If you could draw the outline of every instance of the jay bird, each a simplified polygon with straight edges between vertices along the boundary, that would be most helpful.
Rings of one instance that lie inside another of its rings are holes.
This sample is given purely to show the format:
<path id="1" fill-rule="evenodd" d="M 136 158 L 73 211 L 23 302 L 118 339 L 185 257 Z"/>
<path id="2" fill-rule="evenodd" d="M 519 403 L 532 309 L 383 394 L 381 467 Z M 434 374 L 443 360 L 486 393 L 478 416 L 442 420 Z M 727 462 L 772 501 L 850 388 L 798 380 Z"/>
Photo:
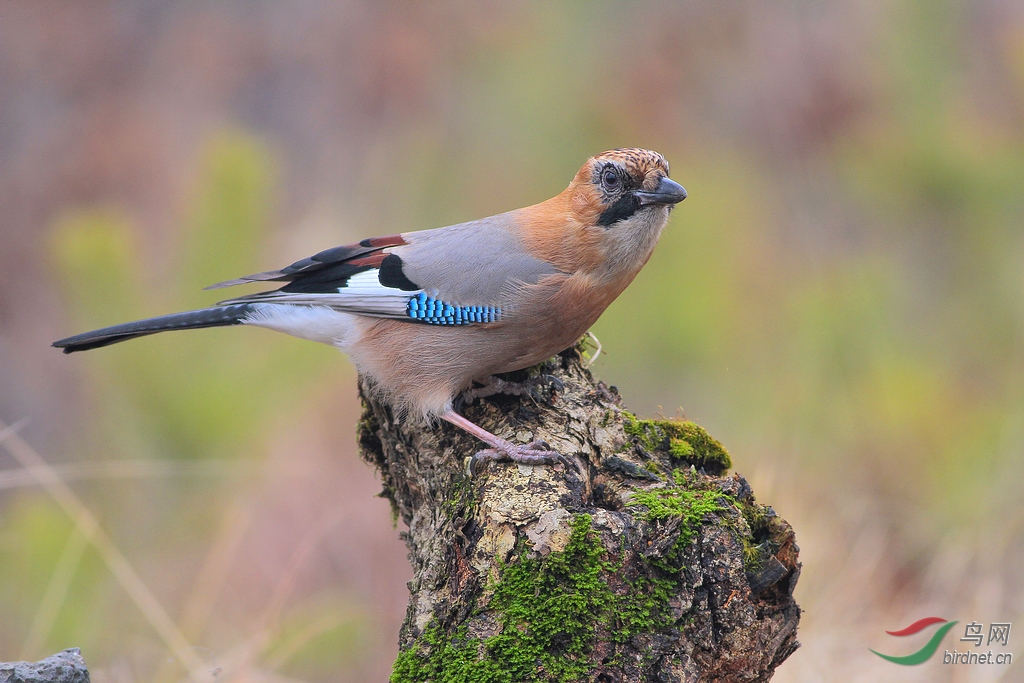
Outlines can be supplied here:
<path id="1" fill-rule="evenodd" d="M 686 190 L 668 177 L 670 167 L 662 155 L 640 148 L 610 150 L 589 159 L 562 193 L 540 204 L 452 226 L 365 239 L 358 243 L 331 248 L 279 270 L 264 272 L 212 285 L 209 289 L 255 282 L 285 282 L 279 289 L 226 300 L 212 307 L 121 324 L 69 337 L 53 343 L 67 353 L 91 349 L 158 332 L 242 324 L 271 329 L 335 346 L 348 354 L 373 391 L 401 415 L 411 412 L 451 422 L 489 445 L 469 460 L 471 474 L 480 461 L 506 459 L 525 464 L 547 464 L 562 458 L 541 440 L 520 446 L 495 436 L 454 411 L 453 402 L 462 391 L 492 375 L 530 367 L 573 345 L 630 283 L 650 257 L 674 205 L 686 198 Z"/>

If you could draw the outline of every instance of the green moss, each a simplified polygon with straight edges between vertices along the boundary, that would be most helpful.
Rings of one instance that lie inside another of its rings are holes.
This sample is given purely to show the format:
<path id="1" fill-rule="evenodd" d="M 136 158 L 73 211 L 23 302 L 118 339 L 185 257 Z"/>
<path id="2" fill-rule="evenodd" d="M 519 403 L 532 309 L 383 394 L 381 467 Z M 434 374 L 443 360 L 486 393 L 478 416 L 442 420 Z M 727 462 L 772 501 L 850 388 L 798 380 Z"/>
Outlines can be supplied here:
<path id="1" fill-rule="evenodd" d="M 511 683 L 521 681 L 556 681 L 563 683 L 584 679 L 592 666 L 589 656 L 598 624 L 609 612 L 615 597 L 605 579 L 604 549 L 591 530 L 589 515 L 580 515 L 573 520 L 571 536 L 565 549 L 540 559 L 530 559 L 521 552 L 516 561 L 504 568 L 488 608 L 498 615 L 502 630 L 496 635 L 482 640 L 467 637 L 465 624 L 449 637 L 432 622 L 418 644 L 400 653 L 392 673 L 392 683 L 427 681 L 438 683 Z"/>
<path id="2" fill-rule="evenodd" d="M 400 652 L 394 664 L 390 679 L 391 683 L 399 683 L 457 681 L 496 681 L 501 679 L 492 676 L 476 675 L 471 670 L 477 662 L 479 641 L 467 637 L 467 627 L 463 624 L 455 633 L 449 636 L 437 623 L 431 620 L 415 645 Z"/>
<path id="3" fill-rule="evenodd" d="M 680 592 L 684 550 L 693 542 L 708 516 L 717 514 L 728 508 L 733 499 L 719 491 L 689 488 L 685 474 L 677 470 L 674 474 L 675 484 L 634 494 L 626 508 L 644 508 L 633 513 L 640 519 L 651 522 L 673 518 L 679 518 L 679 534 L 672 546 L 663 556 L 645 558 L 650 572 L 641 581 L 635 582 L 628 594 L 629 598 L 617 605 L 618 619 L 621 631 L 616 633 L 615 641 L 624 642 L 638 633 L 655 632 L 674 625 L 672 616 L 666 609 L 669 600 Z"/>
<path id="4" fill-rule="evenodd" d="M 679 571 L 666 571 L 656 565 L 651 565 L 650 574 L 632 582 L 627 592 L 616 599 L 615 606 L 614 627 L 611 632 L 613 642 L 624 644 L 640 633 L 653 633 L 672 626 L 674 621 L 668 609 L 669 600 L 682 588 Z"/>
<path id="5" fill-rule="evenodd" d="M 640 420 L 630 413 L 624 411 L 625 423 L 623 428 L 625 433 L 634 439 L 635 443 L 650 453 L 657 451 L 667 451 L 671 457 L 704 469 L 711 474 L 719 474 L 731 468 L 731 458 L 723 446 L 696 423 L 688 421 L 660 420 Z"/>
<path id="6" fill-rule="evenodd" d="M 643 507 L 647 509 L 638 515 L 642 519 L 649 521 L 665 519 L 671 517 L 679 517 L 681 521 L 679 544 L 684 547 L 695 538 L 706 517 L 725 510 L 731 499 L 720 491 L 712 490 L 696 490 L 687 488 L 678 484 L 641 492 L 634 494 L 626 507 Z"/>
<path id="7" fill-rule="evenodd" d="M 636 578 L 622 591 L 622 568 L 608 563 L 603 546 L 592 529 L 589 515 L 578 515 L 572 522 L 572 531 L 566 548 L 540 559 L 530 559 L 523 548 L 512 563 L 504 567 L 486 610 L 493 612 L 501 627 L 500 633 L 485 639 L 470 638 L 464 624 L 450 634 L 435 622 L 430 623 L 416 644 L 400 653 L 393 668 L 391 683 L 517 683 L 521 681 L 556 681 L 560 683 L 589 680 L 593 668 L 592 649 L 599 629 L 607 629 L 614 642 L 623 643 L 642 632 L 654 632 L 675 624 L 667 605 L 671 597 L 679 592 L 681 579 L 678 571 L 666 573 L 652 566 L 648 575 Z M 613 591 L 609 581 L 617 582 L 618 589 Z"/>
<path id="8" fill-rule="evenodd" d="M 503 615 L 504 629 L 488 641 L 488 652 L 503 662 L 503 669 L 513 673 L 511 681 L 531 680 L 541 666 L 549 680 L 572 681 L 582 678 L 590 669 L 589 654 L 599 620 L 612 604 L 614 597 L 603 575 L 606 568 L 603 561 L 604 549 L 591 530 L 591 521 L 589 515 L 581 515 L 573 520 L 571 537 L 564 551 L 552 554 L 542 560 L 523 559 L 507 568 L 489 606 Z"/>
<path id="9" fill-rule="evenodd" d="M 769 508 L 750 501 L 744 501 L 740 506 L 742 516 L 746 523 L 749 530 L 749 535 L 737 534 L 743 543 L 743 558 L 744 568 L 747 573 L 758 574 L 764 567 L 765 560 L 778 549 L 769 536 Z"/>
<path id="10" fill-rule="evenodd" d="M 768 512 L 770 508 L 755 503 L 748 500 L 741 505 L 741 513 L 748 526 L 753 537 L 758 537 L 767 535 L 768 531 L 769 521 Z"/>
<path id="11" fill-rule="evenodd" d="M 743 550 L 743 563 L 744 571 L 751 574 L 756 574 L 762 570 L 764 563 L 764 555 L 760 546 L 754 544 L 753 540 L 749 538 L 742 538 Z"/>
<path id="12" fill-rule="evenodd" d="M 441 504 L 442 513 L 450 519 L 462 518 L 467 519 L 475 513 L 477 503 L 475 493 L 475 488 L 472 484 L 472 480 L 467 476 L 461 476 L 454 481 L 450 489 L 450 494 Z"/>
<path id="13" fill-rule="evenodd" d="M 689 461 L 692 460 L 695 453 L 695 450 L 691 444 L 685 440 L 678 438 L 671 438 L 669 444 L 669 453 L 675 458 Z"/>

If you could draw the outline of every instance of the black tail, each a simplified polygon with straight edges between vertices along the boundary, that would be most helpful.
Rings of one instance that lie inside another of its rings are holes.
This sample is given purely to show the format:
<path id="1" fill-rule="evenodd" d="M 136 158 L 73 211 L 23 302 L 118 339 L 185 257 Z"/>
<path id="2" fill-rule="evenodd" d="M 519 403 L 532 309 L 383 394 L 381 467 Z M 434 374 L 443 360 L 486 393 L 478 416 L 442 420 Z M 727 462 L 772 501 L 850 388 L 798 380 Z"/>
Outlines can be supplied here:
<path id="1" fill-rule="evenodd" d="M 251 304 L 237 304 L 203 309 L 167 315 L 113 326 L 77 335 L 54 342 L 53 347 L 62 348 L 64 353 L 69 353 L 97 348 L 162 331 L 226 326 L 240 324 L 247 314 L 254 310 L 255 306 Z"/>

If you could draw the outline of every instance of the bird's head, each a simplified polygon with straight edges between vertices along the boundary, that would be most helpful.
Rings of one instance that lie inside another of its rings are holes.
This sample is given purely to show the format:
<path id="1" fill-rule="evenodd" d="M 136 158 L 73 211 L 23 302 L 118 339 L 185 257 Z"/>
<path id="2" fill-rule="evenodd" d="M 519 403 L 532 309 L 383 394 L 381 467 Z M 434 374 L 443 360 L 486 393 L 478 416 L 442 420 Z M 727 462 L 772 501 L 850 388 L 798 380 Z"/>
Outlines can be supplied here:
<path id="1" fill-rule="evenodd" d="M 684 188 L 668 178 L 669 166 L 664 157 L 656 152 L 637 148 L 627 148 L 608 151 L 594 156 L 584 164 L 566 190 L 550 200 L 518 212 L 523 231 L 522 236 L 532 254 L 547 261 L 563 272 L 589 273 L 604 282 L 619 281 L 628 283 L 649 258 L 667 221 L 670 208 L 687 197 Z"/>
<path id="2" fill-rule="evenodd" d="M 628 280 L 647 262 L 667 221 L 670 209 L 687 197 L 685 189 L 668 177 L 669 165 L 660 153 L 638 148 L 627 148 L 608 151 L 594 156 L 585 163 L 561 197 L 568 199 L 573 235 L 567 239 L 572 245 L 561 258 L 575 269 L 598 273 L 602 279 L 613 280 L 623 276 Z"/>
<path id="3" fill-rule="evenodd" d="M 668 178 L 669 165 L 663 156 L 657 152 L 636 148 L 627 148 L 607 151 L 588 160 L 577 174 L 570 186 L 575 210 L 589 223 L 611 229 L 628 226 L 618 224 L 637 218 L 667 217 L 667 211 L 687 197 L 685 188 Z"/>

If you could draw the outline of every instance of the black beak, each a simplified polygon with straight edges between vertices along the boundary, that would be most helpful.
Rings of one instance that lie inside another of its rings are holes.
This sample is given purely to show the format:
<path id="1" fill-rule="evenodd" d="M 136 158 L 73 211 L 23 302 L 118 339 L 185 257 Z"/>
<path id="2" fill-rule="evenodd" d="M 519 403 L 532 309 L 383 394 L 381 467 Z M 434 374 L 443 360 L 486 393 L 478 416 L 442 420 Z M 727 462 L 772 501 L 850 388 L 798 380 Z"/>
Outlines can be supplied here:
<path id="1" fill-rule="evenodd" d="M 681 185 L 666 177 L 662 177 L 656 190 L 651 192 L 645 191 L 638 191 L 633 194 L 640 200 L 641 205 L 674 205 L 686 199 L 687 195 L 686 191 Z"/>

